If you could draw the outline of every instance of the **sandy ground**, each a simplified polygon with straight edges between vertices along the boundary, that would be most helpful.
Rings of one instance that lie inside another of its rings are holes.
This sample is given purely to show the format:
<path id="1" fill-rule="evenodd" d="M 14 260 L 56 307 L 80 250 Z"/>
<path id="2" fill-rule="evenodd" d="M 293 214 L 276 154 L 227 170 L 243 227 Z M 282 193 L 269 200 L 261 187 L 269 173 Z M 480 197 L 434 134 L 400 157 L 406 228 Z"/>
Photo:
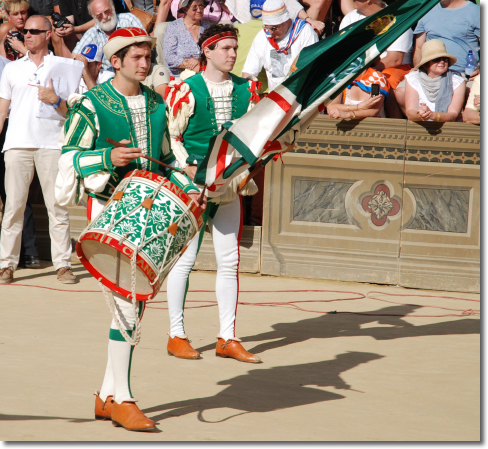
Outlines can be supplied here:
<path id="1" fill-rule="evenodd" d="M 195 348 L 203 352 L 203 360 L 189 361 L 167 356 L 166 347 L 169 325 L 164 292 L 155 299 L 162 302 L 148 304 L 142 324 L 142 339 L 134 353 L 131 387 L 141 409 L 158 423 L 158 431 L 149 433 L 130 432 L 93 419 L 94 391 L 100 388 L 105 369 L 110 314 L 95 280 L 78 264 L 74 269 L 81 282 L 75 285 L 63 285 L 57 281 L 53 268 L 46 262 L 40 270 L 18 270 L 15 274 L 16 285 L 0 285 L 1 330 L 0 335 L 0 382 L 2 389 L 0 407 L 0 439 L 6 441 L 480 441 L 480 316 L 437 316 L 463 313 L 457 310 L 479 309 L 479 303 L 440 297 L 445 296 L 478 300 L 480 295 L 412 290 L 378 285 L 241 275 L 237 333 L 246 348 L 262 357 L 263 364 L 253 365 L 216 357 L 214 351 L 218 325 L 218 309 L 213 305 L 215 274 L 207 272 L 192 273 L 190 289 L 211 291 L 189 294 L 184 324 Z M 286 302 L 317 301 L 297 304 L 301 307 L 323 313 L 298 310 Z M 64 292 L 38 287 L 46 287 L 76 291 Z M 405 304 L 382 302 L 370 296 Z M 405 317 L 406 314 L 438 317 Z M 251 305 L 259 303 L 275 303 L 271 306 Z M 382 293 L 363 297 L 373 291 Z"/>

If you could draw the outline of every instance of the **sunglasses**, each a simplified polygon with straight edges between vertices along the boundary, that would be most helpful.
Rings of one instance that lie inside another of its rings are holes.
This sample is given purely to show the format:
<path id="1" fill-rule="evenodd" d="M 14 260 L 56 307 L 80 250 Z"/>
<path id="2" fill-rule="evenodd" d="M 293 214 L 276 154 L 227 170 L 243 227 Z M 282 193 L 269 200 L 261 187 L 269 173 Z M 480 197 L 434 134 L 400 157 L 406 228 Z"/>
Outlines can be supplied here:
<path id="1" fill-rule="evenodd" d="M 442 61 L 446 62 L 447 63 L 449 62 L 449 58 L 447 57 L 440 57 L 438 58 L 432 59 L 432 62 L 437 63 L 441 62 Z"/>
<path id="2" fill-rule="evenodd" d="M 194 12 L 198 10 L 202 10 L 202 12 L 205 8 L 205 6 L 203 5 L 197 5 L 199 6 L 194 6 L 189 9 Z"/>
<path id="3" fill-rule="evenodd" d="M 279 25 L 277 26 L 265 26 L 264 28 L 269 31 L 276 31 L 278 30 L 280 26 Z"/>
<path id="4" fill-rule="evenodd" d="M 38 35 L 44 32 L 51 31 L 49 30 L 30 29 L 25 29 L 25 27 L 22 31 L 23 36 L 24 35 L 26 35 L 29 33 L 32 35 Z"/>

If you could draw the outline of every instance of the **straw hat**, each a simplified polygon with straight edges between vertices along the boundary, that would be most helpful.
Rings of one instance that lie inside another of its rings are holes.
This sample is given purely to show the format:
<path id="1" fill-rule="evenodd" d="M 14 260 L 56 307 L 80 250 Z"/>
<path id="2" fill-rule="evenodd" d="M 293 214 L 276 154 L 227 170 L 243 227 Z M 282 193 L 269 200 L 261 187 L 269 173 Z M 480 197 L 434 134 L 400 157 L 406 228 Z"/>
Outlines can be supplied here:
<path id="1" fill-rule="evenodd" d="M 103 51 L 107 59 L 110 61 L 111 57 L 120 50 L 125 47 L 136 43 L 147 42 L 153 50 L 156 44 L 156 38 L 151 38 L 145 30 L 137 27 L 127 27 L 125 28 L 121 28 L 112 33 L 107 43 L 103 47 Z"/>
<path id="2" fill-rule="evenodd" d="M 451 66 L 456 63 L 457 59 L 456 57 L 452 55 L 447 53 L 445 45 L 443 41 L 438 39 L 433 39 L 424 43 L 421 49 L 422 54 L 422 58 L 420 62 L 414 67 L 414 70 L 417 70 L 426 63 L 434 59 L 441 57 L 448 57 L 450 60 L 448 66 Z"/>

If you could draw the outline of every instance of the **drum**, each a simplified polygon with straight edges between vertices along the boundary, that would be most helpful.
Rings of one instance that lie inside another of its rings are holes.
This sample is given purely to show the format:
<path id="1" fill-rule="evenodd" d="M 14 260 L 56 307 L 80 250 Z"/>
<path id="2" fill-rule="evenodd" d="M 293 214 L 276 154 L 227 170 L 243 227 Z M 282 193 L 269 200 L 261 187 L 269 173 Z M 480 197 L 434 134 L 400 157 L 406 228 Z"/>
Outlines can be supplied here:
<path id="1" fill-rule="evenodd" d="M 134 170 L 126 175 L 100 213 L 81 234 L 76 246 L 76 252 L 81 262 L 92 275 L 110 289 L 130 298 L 134 289 L 137 300 L 144 301 L 152 298 L 156 295 L 169 271 L 187 247 L 191 239 L 198 234 L 203 223 L 200 209 L 183 190 L 162 176 L 142 170 Z"/>

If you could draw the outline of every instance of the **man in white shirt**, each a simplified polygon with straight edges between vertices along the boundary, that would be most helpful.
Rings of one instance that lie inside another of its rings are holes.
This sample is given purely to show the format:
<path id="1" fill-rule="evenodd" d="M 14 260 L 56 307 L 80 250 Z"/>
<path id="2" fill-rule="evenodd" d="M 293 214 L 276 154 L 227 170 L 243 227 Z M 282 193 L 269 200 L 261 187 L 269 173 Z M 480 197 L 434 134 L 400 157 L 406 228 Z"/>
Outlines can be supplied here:
<path id="1" fill-rule="evenodd" d="M 43 77 L 45 56 L 49 54 L 48 46 L 51 35 L 51 22 L 43 16 L 31 16 L 25 24 L 25 45 L 28 50 L 26 56 L 7 65 L 4 69 L 0 83 L 0 132 L 11 107 L 9 123 L 4 146 L 6 171 L 5 184 L 7 198 L 0 239 L 0 283 L 9 283 L 13 281 L 13 273 L 17 267 L 19 261 L 24 213 L 29 187 L 36 169 L 41 185 L 44 199 L 48 212 L 51 243 L 51 253 L 54 266 L 58 273 L 58 280 L 64 283 L 75 283 L 76 279 L 71 270 L 71 243 L 68 211 L 56 202 L 54 189 L 57 172 L 57 163 L 61 153 L 57 144 L 63 121 L 36 118 L 37 106 L 42 93 L 39 80 Z M 66 104 L 58 95 L 58 100 L 53 106 L 64 116 Z"/>
<path id="2" fill-rule="evenodd" d="M 412 68 L 413 40 L 413 31 L 410 29 L 400 36 L 387 50 L 380 55 L 380 60 L 373 67 L 376 71 L 381 71 L 388 81 L 391 87 L 390 94 L 385 104 L 386 113 L 389 118 L 403 118 L 401 112 L 395 99 L 396 95 L 400 96 L 399 102 L 403 102 L 404 92 L 403 88 L 397 92 L 397 87 L 403 80 L 405 76 Z M 376 13 L 387 6 L 382 0 L 354 0 L 353 4 L 356 8 L 346 14 L 340 24 L 339 30 L 341 30 L 352 24 Z"/>
<path id="3" fill-rule="evenodd" d="M 284 81 L 294 61 L 302 49 L 317 42 L 318 38 L 312 27 L 306 22 L 298 18 L 292 21 L 283 0 L 265 0 L 262 11 L 262 18 L 264 30 L 256 35 L 241 73 L 244 78 L 257 77 L 264 65 L 267 76 L 269 91 L 273 90 Z"/>

